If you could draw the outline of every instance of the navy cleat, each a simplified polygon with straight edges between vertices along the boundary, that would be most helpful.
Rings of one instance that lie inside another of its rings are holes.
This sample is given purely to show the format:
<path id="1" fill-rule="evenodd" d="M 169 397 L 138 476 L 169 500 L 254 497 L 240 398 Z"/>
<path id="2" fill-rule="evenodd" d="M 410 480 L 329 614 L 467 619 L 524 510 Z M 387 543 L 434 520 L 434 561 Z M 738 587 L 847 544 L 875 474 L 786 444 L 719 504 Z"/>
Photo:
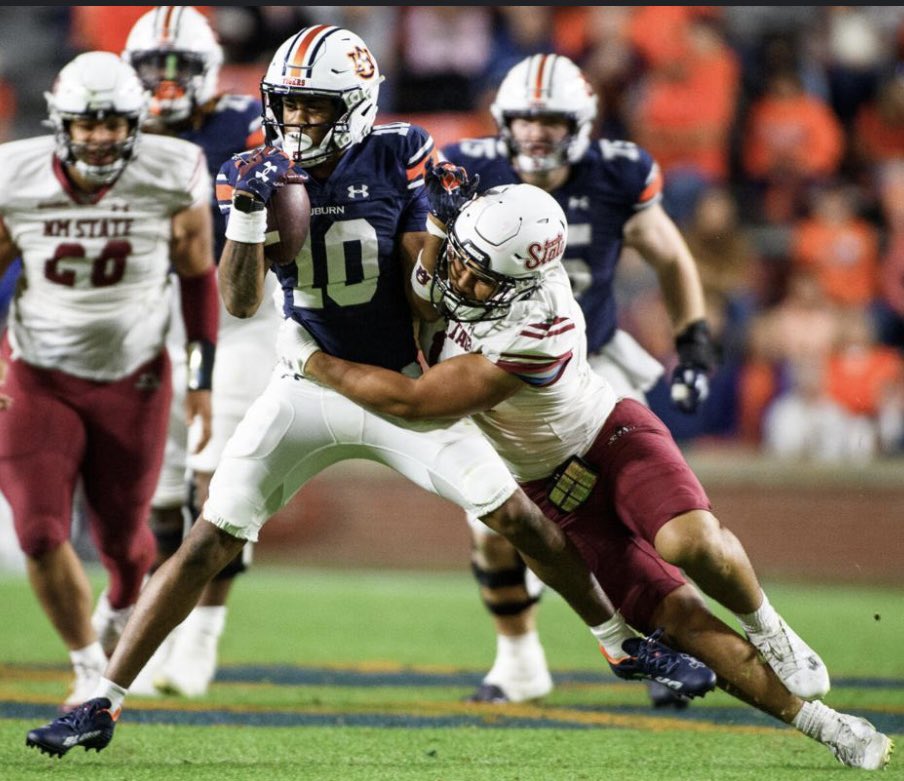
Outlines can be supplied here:
<path id="1" fill-rule="evenodd" d="M 511 702 L 501 687 L 494 684 L 489 684 L 484 682 L 480 684 L 476 690 L 469 696 L 465 698 L 464 702 L 479 703 L 501 704 Z"/>
<path id="2" fill-rule="evenodd" d="M 99 751 L 107 746 L 112 739 L 115 723 L 118 713 L 110 713 L 111 701 L 106 698 L 95 698 L 87 701 L 69 712 L 46 725 L 32 730 L 27 735 L 25 746 L 37 748 L 42 752 L 60 758 L 73 747 L 82 746 L 87 750 L 93 748 Z"/>
<path id="3" fill-rule="evenodd" d="M 672 689 L 665 685 L 654 680 L 650 680 L 646 682 L 649 696 L 652 707 L 658 709 L 667 709 L 682 710 L 687 708 L 689 704 L 689 699 L 687 696 L 675 693 Z"/>
<path id="4" fill-rule="evenodd" d="M 622 648 L 629 655 L 617 660 L 606 657 L 615 675 L 626 680 L 645 679 L 654 681 L 667 687 L 676 694 L 689 699 L 705 695 L 716 686 L 716 675 L 711 669 L 691 655 L 673 650 L 659 641 L 664 630 L 659 629 L 646 638 L 636 637 L 624 641 Z"/>

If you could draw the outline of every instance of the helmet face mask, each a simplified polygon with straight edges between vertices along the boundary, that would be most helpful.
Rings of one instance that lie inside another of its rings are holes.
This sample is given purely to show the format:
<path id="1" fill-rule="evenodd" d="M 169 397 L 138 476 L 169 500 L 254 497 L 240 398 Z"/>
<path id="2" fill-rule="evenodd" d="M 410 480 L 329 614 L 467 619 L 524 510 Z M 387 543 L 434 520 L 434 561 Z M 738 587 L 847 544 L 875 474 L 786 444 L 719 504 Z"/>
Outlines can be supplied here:
<path id="1" fill-rule="evenodd" d="M 578 67 L 566 57 L 550 54 L 538 54 L 524 59 L 510 70 L 501 83 L 490 109 L 512 161 L 520 171 L 528 173 L 549 171 L 578 161 L 586 151 L 597 114 L 597 99 L 590 86 Z M 551 120 L 565 119 L 570 125 L 568 134 L 546 154 L 538 154 L 526 149 L 512 136 L 511 123 L 515 118 L 530 119 L 547 118 Z"/>
<path id="2" fill-rule="evenodd" d="M 134 67 L 146 89 L 151 92 L 150 115 L 164 125 L 177 125 L 186 121 L 197 107 L 212 99 L 216 92 L 223 52 L 205 17 L 194 8 L 186 6 L 165 6 L 149 11 L 136 22 L 129 35 L 123 55 L 124 59 Z"/>
<path id="3" fill-rule="evenodd" d="M 113 54 L 106 52 L 88 52 L 77 57 L 60 71 L 51 91 L 45 94 L 49 115 L 48 122 L 55 132 L 57 157 L 66 164 L 74 166 L 80 175 L 91 184 L 104 185 L 114 182 L 134 154 L 143 120 L 147 110 L 147 95 L 132 68 Z M 72 134 L 73 122 L 105 123 L 110 135 L 118 135 L 116 128 L 122 126 L 122 122 L 113 118 L 125 119 L 126 133 L 124 138 L 100 145 L 82 140 L 74 140 Z"/>
<path id="4" fill-rule="evenodd" d="M 461 322 L 472 322 L 498 320 L 507 316 L 514 302 L 530 297 L 542 283 L 544 274 L 561 263 L 567 237 L 567 222 L 563 211 L 553 197 L 541 189 L 528 183 L 493 188 L 465 204 L 450 226 L 438 258 L 434 275 L 432 297 L 443 317 Z M 469 296 L 455 284 L 459 269 L 466 269 L 493 291 L 489 295 L 479 298 Z"/>
<path id="5" fill-rule="evenodd" d="M 376 62 L 363 41 L 351 31 L 327 25 L 320 25 L 303 29 L 282 44 L 275 54 L 261 83 L 261 92 L 264 109 L 263 124 L 268 143 L 280 146 L 302 167 L 313 167 L 334 157 L 361 140 L 370 132 L 376 115 L 379 86 L 382 81 Z M 302 101 L 319 98 L 334 101 L 335 110 L 331 122 L 306 125 L 285 123 L 284 104 L 287 97 Z M 319 141 L 305 129 L 326 126 Z"/>

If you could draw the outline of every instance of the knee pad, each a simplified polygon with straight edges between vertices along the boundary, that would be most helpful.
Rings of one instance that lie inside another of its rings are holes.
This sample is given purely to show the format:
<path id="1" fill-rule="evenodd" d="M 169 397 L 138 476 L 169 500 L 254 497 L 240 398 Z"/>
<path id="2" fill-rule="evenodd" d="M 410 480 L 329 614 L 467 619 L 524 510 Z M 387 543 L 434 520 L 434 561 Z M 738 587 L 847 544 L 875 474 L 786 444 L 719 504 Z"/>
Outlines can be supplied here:
<path id="1" fill-rule="evenodd" d="M 149 524 L 155 539 L 159 559 L 163 560 L 169 557 L 179 548 L 186 530 L 183 508 L 169 507 L 171 508 L 152 508 Z"/>
<path id="2" fill-rule="evenodd" d="M 472 562 L 471 568 L 475 578 L 484 590 L 494 591 L 507 588 L 520 587 L 524 589 L 525 597 L 502 597 L 495 599 L 488 599 L 484 591 L 481 592 L 481 597 L 488 611 L 498 616 L 508 616 L 520 614 L 538 602 L 540 597 L 540 592 L 532 594 L 527 582 L 527 576 L 529 571 L 519 557 L 519 566 L 502 570 L 489 571 Z"/>

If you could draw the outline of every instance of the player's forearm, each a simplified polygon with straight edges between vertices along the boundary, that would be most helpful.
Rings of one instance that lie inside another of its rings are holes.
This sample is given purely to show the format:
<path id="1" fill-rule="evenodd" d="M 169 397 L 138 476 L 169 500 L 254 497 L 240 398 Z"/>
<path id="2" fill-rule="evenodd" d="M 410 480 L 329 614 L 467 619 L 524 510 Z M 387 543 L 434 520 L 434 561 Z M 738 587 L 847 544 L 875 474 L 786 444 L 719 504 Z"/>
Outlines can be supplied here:
<path id="1" fill-rule="evenodd" d="M 218 268 L 218 278 L 220 293 L 227 311 L 235 317 L 248 318 L 255 314 L 263 298 L 265 271 L 263 244 L 248 244 L 227 239 Z"/>
<path id="2" fill-rule="evenodd" d="M 310 377 L 328 386 L 360 405 L 377 412 L 406 419 L 415 419 L 426 417 L 418 397 L 416 381 L 400 373 L 374 366 L 354 363 L 318 351 L 307 360 L 304 370 L 305 376 Z"/>
<path id="3" fill-rule="evenodd" d="M 689 323 L 705 318 L 705 304 L 701 280 L 689 251 L 677 252 L 671 262 L 661 264 L 657 268 L 663 299 L 676 332 L 681 332 Z"/>

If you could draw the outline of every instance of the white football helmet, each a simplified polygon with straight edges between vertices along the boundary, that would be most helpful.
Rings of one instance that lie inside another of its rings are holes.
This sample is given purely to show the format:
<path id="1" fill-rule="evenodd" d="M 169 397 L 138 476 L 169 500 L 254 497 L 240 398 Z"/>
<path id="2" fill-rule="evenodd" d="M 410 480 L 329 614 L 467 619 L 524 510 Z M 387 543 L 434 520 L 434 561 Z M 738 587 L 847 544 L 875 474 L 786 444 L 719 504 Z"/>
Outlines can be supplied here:
<path id="1" fill-rule="evenodd" d="M 373 56 L 361 38 L 348 30 L 328 25 L 318 25 L 305 28 L 283 43 L 276 52 L 261 83 L 262 100 L 264 107 L 263 123 L 268 143 L 281 146 L 303 167 L 313 167 L 364 139 L 370 132 L 376 116 L 379 86 L 383 79 Z M 298 98 L 325 97 L 335 101 L 337 118 L 331 125 L 321 143 L 315 146 L 305 130 L 310 125 L 286 125 L 283 116 L 283 100 L 287 95 Z"/>
<path id="2" fill-rule="evenodd" d="M 511 68 L 500 85 L 490 110 L 511 157 L 519 169 L 526 172 L 538 172 L 547 171 L 580 160 L 589 145 L 592 128 L 597 115 L 597 98 L 580 69 L 568 57 L 552 54 L 536 54 L 528 57 Z M 571 123 L 571 131 L 562 144 L 548 155 L 532 156 L 520 149 L 511 134 L 510 121 L 516 117 L 527 118 L 538 116 L 562 116 Z"/>
<path id="3" fill-rule="evenodd" d="M 549 193 L 535 186 L 523 183 L 492 188 L 466 203 L 449 227 L 446 240 L 437 261 L 431 296 L 444 316 L 453 320 L 468 322 L 502 319 L 513 302 L 530 296 L 540 284 L 545 273 L 559 265 L 567 243 L 567 220 L 561 207 Z M 469 298 L 457 291 L 449 277 L 450 264 L 454 260 L 467 267 L 470 272 L 496 288 L 486 300 L 481 301 Z"/>
<path id="4" fill-rule="evenodd" d="M 45 93 L 49 115 L 48 124 L 53 128 L 56 138 L 56 154 L 62 162 L 73 165 L 87 180 L 95 184 L 107 184 L 115 180 L 135 152 L 141 125 L 147 110 L 148 96 L 133 69 L 113 53 L 94 51 L 79 55 L 60 71 L 50 92 Z M 103 120 L 111 116 L 124 116 L 129 122 L 129 132 L 126 140 L 110 145 L 110 149 L 99 149 L 93 145 L 73 143 L 69 125 L 74 119 Z M 114 157 L 113 162 L 98 164 L 89 162 L 100 157 Z"/>
<path id="5" fill-rule="evenodd" d="M 150 116 L 166 125 L 176 125 L 186 120 L 198 105 L 204 104 L 216 94 L 220 68 L 223 62 L 223 51 L 205 16 L 191 6 L 165 6 L 156 8 L 139 17 L 130 31 L 122 57 L 133 66 L 142 82 L 151 93 Z"/>

